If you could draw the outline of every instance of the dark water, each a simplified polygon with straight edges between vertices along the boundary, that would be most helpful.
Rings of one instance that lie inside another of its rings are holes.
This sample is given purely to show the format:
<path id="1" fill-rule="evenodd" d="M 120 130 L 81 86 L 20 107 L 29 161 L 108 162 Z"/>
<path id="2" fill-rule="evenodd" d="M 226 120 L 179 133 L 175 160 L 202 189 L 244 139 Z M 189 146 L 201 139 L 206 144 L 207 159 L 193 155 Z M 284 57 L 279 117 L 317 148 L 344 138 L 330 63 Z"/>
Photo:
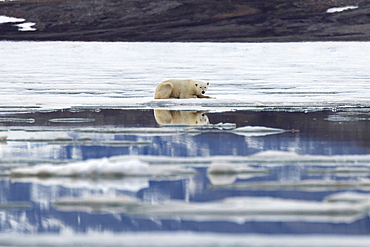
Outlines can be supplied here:
<path id="1" fill-rule="evenodd" d="M 95 210 L 88 207 L 69 210 L 56 207 L 55 202 L 64 197 L 84 198 L 89 196 L 104 195 L 118 196 L 127 195 L 149 204 L 179 201 L 186 204 L 206 205 L 229 198 L 271 198 L 307 203 L 324 201 L 327 196 L 342 192 L 355 192 L 368 195 L 370 188 L 369 183 L 362 183 L 370 177 L 368 157 L 370 144 L 369 121 L 370 110 L 362 108 L 344 109 L 312 112 L 266 110 L 223 112 L 202 112 L 208 119 L 210 124 L 235 123 L 236 127 L 251 126 L 260 126 L 283 129 L 287 132 L 271 134 L 255 133 L 243 135 L 218 128 L 204 129 L 196 133 L 150 133 L 124 132 L 128 128 L 161 128 L 157 122 L 153 110 L 86 109 L 16 114 L 9 114 L 1 118 L 33 119 L 35 121 L 2 121 L 0 136 L 6 136 L 12 133 L 36 133 L 47 130 L 50 135 L 58 131 L 67 135 L 74 140 L 86 136 L 95 141 L 113 140 L 118 141 L 133 141 L 132 145 L 88 145 L 76 142 L 57 144 L 33 142 L 29 140 L 3 141 L 0 147 L 3 173 L 13 167 L 52 162 L 56 164 L 118 156 L 156 156 L 182 159 L 188 157 L 202 159 L 187 162 L 183 167 L 191 167 L 198 171 L 196 175 L 163 179 L 151 178 L 118 178 L 107 181 L 77 178 L 65 185 L 56 178 L 40 179 L 21 179 L 4 176 L 1 180 L 0 197 L 2 208 L 0 212 L 0 233 L 55 233 L 62 234 L 67 231 L 75 233 L 100 232 L 124 233 L 131 232 L 176 231 L 227 233 L 290 234 L 327 234 L 366 235 L 370 233 L 370 219 L 366 210 L 353 214 L 346 211 L 322 215 L 311 212 L 292 214 L 269 213 L 252 216 L 244 213 L 214 213 L 211 206 L 207 210 L 189 215 L 183 212 L 166 215 L 132 215 L 117 207 L 113 210 Z M 269 172 L 261 174 L 228 174 L 222 180 L 207 173 L 212 157 L 228 157 L 238 157 L 244 160 L 237 167 L 263 168 Z M 273 158 L 247 159 L 269 151 L 277 151 Z M 285 153 L 298 155 L 298 159 L 285 159 Z M 315 181 L 315 186 L 304 186 L 303 181 Z M 74 119 L 75 121 L 56 121 L 55 119 Z M 133 142 L 147 142 L 138 146 Z M 276 208 L 276 204 L 271 204 L 272 209 Z"/>

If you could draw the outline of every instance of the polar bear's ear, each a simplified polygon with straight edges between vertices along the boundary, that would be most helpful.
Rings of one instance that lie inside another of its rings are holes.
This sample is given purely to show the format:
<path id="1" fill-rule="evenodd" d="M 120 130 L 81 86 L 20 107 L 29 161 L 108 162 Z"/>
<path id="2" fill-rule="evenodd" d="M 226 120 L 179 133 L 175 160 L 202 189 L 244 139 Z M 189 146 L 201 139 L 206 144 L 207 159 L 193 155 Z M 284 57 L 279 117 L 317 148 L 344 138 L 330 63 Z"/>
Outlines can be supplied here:
<path id="1" fill-rule="evenodd" d="M 207 85 L 209 85 L 209 82 L 207 82 Z"/>
<path id="2" fill-rule="evenodd" d="M 198 85 L 199 84 L 195 84 L 196 88 Z"/>

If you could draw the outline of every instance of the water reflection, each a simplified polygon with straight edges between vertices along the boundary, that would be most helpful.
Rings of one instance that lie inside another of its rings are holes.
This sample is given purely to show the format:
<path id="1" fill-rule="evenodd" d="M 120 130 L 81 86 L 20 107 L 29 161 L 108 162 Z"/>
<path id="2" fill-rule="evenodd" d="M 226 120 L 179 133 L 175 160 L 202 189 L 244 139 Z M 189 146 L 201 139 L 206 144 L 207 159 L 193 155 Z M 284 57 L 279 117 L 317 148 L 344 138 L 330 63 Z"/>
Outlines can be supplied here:
<path id="1" fill-rule="evenodd" d="M 211 185 L 217 185 L 219 186 L 232 184 L 238 179 L 250 179 L 256 177 L 265 176 L 273 172 L 269 169 L 263 168 L 258 168 L 251 166 L 245 165 L 247 166 L 237 166 L 232 163 L 222 162 L 213 162 L 208 168 L 207 172 L 207 176 L 209 180 Z"/>
<path id="2" fill-rule="evenodd" d="M 156 122 L 160 125 L 176 124 L 193 125 L 204 125 L 209 124 L 209 120 L 207 116 L 204 114 L 209 111 L 186 111 L 164 110 L 159 110 L 155 109 L 154 114 Z"/>
<path id="3" fill-rule="evenodd" d="M 328 111 L 306 112 L 238 111 L 221 113 L 159 110 L 151 111 L 111 110 L 92 111 L 83 109 L 79 111 L 65 111 L 45 113 L 35 112 L 16 117 L 34 121 L 5 121 L 1 123 L 1 136 L 5 136 L 0 147 L 2 178 L 0 182 L 0 231 L 4 233 L 58 233 L 176 231 L 277 234 L 370 234 L 369 206 L 370 164 L 367 112 Z M 208 124 L 208 128 L 197 126 L 189 132 L 186 126 L 165 127 L 160 125 L 193 123 L 194 119 Z M 13 175 L 22 168 L 24 173 L 20 176 Z M 232 123 L 234 127 L 227 127 L 220 123 Z M 48 121 L 51 119 L 63 119 L 63 121 Z M 95 119 L 89 122 L 80 119 Z M 113 145 L 124 142 L 128 145 Z"/>

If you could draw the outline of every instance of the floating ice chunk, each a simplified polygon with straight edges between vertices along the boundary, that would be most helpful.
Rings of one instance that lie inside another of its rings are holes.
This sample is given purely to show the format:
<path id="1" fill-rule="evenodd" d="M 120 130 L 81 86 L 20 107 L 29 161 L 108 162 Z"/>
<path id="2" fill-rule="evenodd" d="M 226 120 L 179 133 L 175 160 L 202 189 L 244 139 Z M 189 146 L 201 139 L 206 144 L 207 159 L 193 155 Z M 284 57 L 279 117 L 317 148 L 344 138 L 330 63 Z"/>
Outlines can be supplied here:
<path id="1" fill-rule="evenodd" d="M 87 209 L 88 212 L 90 207 L 92 211 L 99 211 L 103 208 L 106 212 L 108 208 L 115 208 L 119 207 L 121 212 L 125 212 L 131 208 L 140 206 L 143 203 L 139 199 L 132 197 L 123 195 L 121 196 L 95 196 L 84 198 L 73 198 L 68 197 L 62 198 L 56 201 L 54 205 L 58 208 L 62 208 L 65 211 L 70 211 L 81 210 Z"/>
<path id="2" fill-rule="evenodd" d="M 54 138 L 54 141 L 58 141 L 65 142 L 73 141 L 73 138 L 69 137 L 58 137 Z"/>
<path id="3" fill-rule="evenodd" d="M 17 24 L 16 26 L 18 27 L 18 31 L 35 31 L 38 29 L 31 27 L 37 24 L 36 23 L 30 22 L 24 22 L 26 23 Z"/>
<path id="4" fill-rule="evenodd" d="M 226 130 L 230 129 L 234 129 L 236 128 L 236 124 L 234 123 L 224 123 L 220 122 L 220 123 L 212 125 L 212 127 Z"/>
<path id="5" fill-rule="evenodd" d="M 171 134 L 169 135 L 187 132 L 192 132 L 192 130 L 184 126 L 179 127 L 177 126 L 172 126 L 170 127 L 160 128 L 152 127 L 154 128 L 148 127 L 142 127 L 134 128 L 136 127 L 120 128 L 101 128 L 103 129 L 95 128 L 90 128 L 78 129 L 74 130 L 75 132 L 88 133 L 96 133 L 103 134 L 107 133 L 112 134 L 123 134 L 144 135 L 146 136 L 151 135 L 164 135 Z M 194 132 L 199 132 L 199 131 L 195 129 Z"/>
<path id="6" fill-rule="evenodd" d="M 262 168 L 257 168 L 248 166 L 244 166 L 238 167 L 236 165 L 229 163 L 223 162 L 214 162 L 216 163 L 212 163 L 207 172 L 210 174 L 216 174 L 214 175 L 221 174 L 232 174 L 251 173 L 270 173 L 270 170 L 269 170 Z"/>
<path id="7" fill-rule="evenodd" d="M 292 221 L 335 222 L 352 222 L 365 216 L 366 204 L 334 203 L 283 199 L 264 197 L 241 197 L 227 198 L 223 200 L 217 201 L 197 203 L 198 202 L 168 201 L 160 203 L 150 204 L 141 202 L 134 198 L 104 197 L 98 197 L 94 198 L 76 198 L 60 199 L 55 202 L 55 206 L 60 210 L 69 211 L 74 210 L 97 211 L 123 212 L 129 215 L 143 217 L 156 217 L 162 219 L 173 218 L 192 219 L 200 221 L 221 220 L 235 221 L 242 223 L 248 220 L 265 221 Z"/>
<path id="8" fill-rule="evenodd" d="M 89 160 L 85 162 L 79 162 L 70 164 L 55 166 L 57 165 L 40 165 L 32 167 L 23 168 L 19 168 L 11 170 L 11 175 L 16 177 L 19 176 L 45 176 L 43 177 L 58 176 L 64 177 L 73 176 L 92 176 L 93 174 L 97 175 L 98 174 L 107 176 L 109 175 L 113 176 L 119 174 L 123 175 L 127 171 L 136 171 L 145 170 L 149 166 L 145 163 L 135 160 L 128 160 L 127 162 L 120 164 L 110 163 L 108 158 L 102 158 L 104 159 L 93 160 Z"/>
<path id="9" fill-rule="evenodd" d="M 344 117 L 333 115 L 335 116 L 329 116 L 328 118 L 324 118 L 324 120 L 328 121 L 341 122 L 345 122 L 356 121 L 354 122 L 363 121 L 369 121 L 370 119 L 370 118 L 350 117 Z"/>
<path id="10" fill-rule="evenodd" d="M 120 190 L 136 192 L 150 187 L 149 183 L 149 179 L 154 179 L 152 178 L 144 177 L 140 178 L 136 177 L 126 177 L 123 179 L 101 178 L 83 178 L 77 179 L 74 177 L 53 177 L 49 179 L 45 179 L 45 177 L 22 177 L 14 178 L 13 176 L 12 181 L 19 183 L 31 183 L 35 185 L 50 186 L 61 186 L 65 188 L 78 189 L 86 189 L 94 191 L 98 191 L 108 193 L 113 190 Z"/>
<path id="11" fill-rule="evenodd" d="M 258 176 L 265 176 L 271 173 L 271 171 L 267 169 L 262 168 L 258 168 L 247 166 L 236 166 L 235 164 L 229 163 L 223 162 L 225 163 L 216 162 L 211 164 L 207 171 L 207 175 L 212 185 L 220 185 L 231 184 L 235 182 L 237 178 L 247 179 Z"/>
<path id="12" fill-rule="evenodd" d="M 310 164 L 330 166 L 349 166 L 347 165 L 356 163 L 358 165 L 367 166 L 370 162 L 370 155 L 335 155 L 331 156 L 319 155 L 301 155 L 294 152 L 280 151 L 263 151 L 247 156 L 223 156 L 201 157 L 185 157 L 151 156 L 147 155 L 138 157 L 139 159 L 152 164 L 190 164 L 194 166 L 198 164 L 202 166 L 209 165 L 213 162 L 246 163 L 244 164 L 257 163 L 263 165 L 271 166 L 275 165 L 280 166 L 289 163 Z"/>
<path id="13" fill-rule="evenodd" d="M 337 176 L 355 176 L 353 175 L 360 176 L 368 176 L 370 173 L 370 168 L 368 167 L 356 167 L 348 166 L 350 167 L 346 167 L 326 168 L 311 168 L 306 170 L 309 175 L 326 174 L 334 174 Z"/>
<path id="14" fill-rule="evenodd" d="M 122 196 L 93 196 L 85 198 L 75 198 L 65 197 L 58 200 L 57 205 L 74 205 L 72 204 L 81 205 L 94 205 L 99 204 L 104 205 L 125 206 L 138 206 L 142 204 L 142 202 L 138 199 L 137 198 L 125 195 L 120 195 Z"/>
<path id="15" fill-rule="evenodd" d="M 33 123 L 35 122 L 35 119 L 31 118 L 25 119 L 27 118 L 0 118 L 0 122 L 5 123 Z"/>
<path id="16" fill-rule="evenodd" d="M 318 235 L 312 234 L 302 235 L 250 234 L 235 234 L 215 232 L 177 231 L 128 231 L 120 233 L 106 230 L 96 229 L 90 229 L 83 234 L 71 234 L 67 231 L 56 234 L 28 234 L 27 237 L 17 237 L 13 234 L 4 234 L 0 235 L 0 241 L 3 243 L 11 243 L 12 246 L 48 246 L 52 247 L 65 246 L 98 246 L 102 247 L 117 246 L 123 242 L 125 246 L 136 247 L 165 247 L 186 246 L 190 247 L 205 246 L 210 246 L 227 247 L 231 246 L 246 247 L 256 246 L 263 247 L 291 247 L 295 246 L 306 247 L 367 247 L 370 241 L 370 237 L 366 235 L 334 234 L 324 234 Z"/>
<path id="17" fill-rule="evenodd" d="M 26 20 L 22 18 L 18 18 L 5 16 L 0 16 L 0 24 L 5 23 L 19 23 L 21 24 L 19 24 L 14 25 L 18 27 L 18 31 L 35 31 L 38 29 L 31 27 L 37 24 L 36 23 L 30 22 L 25 22 L 26 21 Z M 23 22 L 25 23 L 21 23 L 19 22 Z"/>
<path id="18" fill-rule="evenodd" d="M 78 141 L 85 142 L 89 142 L 93 140 L 89 137 L 87 136 L 83 136 L 85 137 L 80 137 L 76 140 Z"/>
<path id="19" fill-rule="evenodd" d="M 112 141 L 81 141 L 73 142 L 73 144 L 87 145 L 104 146 L 136 146 L 149 145 L 152 143 L 149 141 L 124 141 L 114 140 Z"/>
<path id="20" fill-rule="evenodd" d="M 84 118 L 57 118 L 53 119 L 49 119 L 50 122 L 61 123 L 77 123 L 90 122 L 94 122 L 95 120 L 96 119 Z"/>
<path id="21" fill-rule="evenodd" d="M 90 178 L 109 177 L 118 177 L 118 178 L 126 176 L 149 177 L 179 176 L 182 175 L 192 175 L 196 174 L 196 171 L 192 169 L 188 169 L 177 167 L 160 166 L 150 167 L 148 163 L 139 160 L 134 158 L 118 159 L 112 159 L 104 158 L 102 159 L 90 160 L 63 165 L 41 165 L 24 168 L 18 168 L 10 170 L 10 176 L 15 177 L 33 176 L 40 177 L 86 177 Z"/>
<path id="22" fill-rule="evenodd" d="M 207 176 L 212 184 L 221 185 L 227 184 L 231 184 L 235 182 L 237 178 L 236 174 L 238 173 L 237 169 L 236 168 L 233 164 L 227 163 L 214 163 L 208 168 L 207 172 Z"/>
<path id="23" fill-rule="evenodd" d="M 8 22 L 14 23 L 12 22 L 16 23 L 19 22 L 23 22 L 26 20 L 22 18 L 9 17 L 7 16 L 0 16 L 0 24 L 5 23 L 10 23 Z"/>
<path id="24" fill-rule="evenodd" d="M 334 203 L 335 202 L 357 203 L 370 203 L 370 195 L 366 193 L 348 192 L 344 192 L 340 193 L 336 193 L 328 196 L 324 199 L 325 201 Z"/>
<path id="25" fill-rule="evenodd" d="M 346 6 L 344 7 L 337 7 L 331 8 L 326 11 L 328 13 L 332 13 L 341 12 L 347 10 L 356 9 L 359 7 L 357 6 Z"/>
<path id="26" fill-rule="evenodd" d="M 252 155 L 248 157 L 252 160 L 257 160 L 255 161 L 264 160 L 264 161 L 271 160 L 276 160 L 277 156 L 278 157 L 280 161 L 295 160 L 303 160 L 305 157 L 294 152 L 274 151 L 263 151 L 265 152 L 260 152 Z M 318 156 L 311 156 L 309 157 L 313 159 L 317 157 Z"/>
<path id="27" fill-rule="evenodd" d="M 212 174 L 207 174 L 208 179 L 209 179 L 211 184 L 214 185 L 227 185 L 232 184 L 237 180 L 238 176 L 233 174 L 216 174 L 218 175 Z"/>
<path id="28" fill-rule="evenodd" d="M 117 129 L 118 128 L 112 129 L 107 128 L 101 129 L 81 129 L 75 130 L 76 132 L 91 133 L 127 133 L 138 135 L 142 134 L 149 135 L 171 135 L 183 133 L 192 134 L 199 134 L 207 132 L 229 132 L 240 135 L 247 136 L 262 136 L 282 133 L 287 131 L 281 129 L 264 127 L 252 126 L 237 128 L 235 123 L 220 123 L 216 124 L 198 125 L 196 126 L 180 124 L 164 125 L 160 128 L 156 127 L 151 128 L 141 127 L 138 128 L 134 127 L 123 128 Z"/>
<path id="29" fill-rule="evenodd" d="M 0 203 L 0 209 L 3 210 L 28 210 L 32 208 L 32 204 L 29 202 L 2 202 L 4 203 Z"/>
<path id="30" fill-rule="evenodd" d="M 370 155 L 335 155 L 331 156 L 317 155 L 301 155 L 294 152 L 276 151 L 263 151 L 265 152 L 260 152 L 252 155 L 248 157 L 249 161 L 274 164 L 273 163 L 295 162 L 310 163 L 325 163 L 329 164 L 331 163 L 337 165 L 340 163 L 344 164 L 349 163 L 368 163 L 370 160 Z"/>
<path id="31" fill-rule="evenodd" d="M 129 146 L 148 145 L 152 142 L 148 141 L 137 141 L 115 140 L 93 140 L 92 138 L 85 136 L 75 139 L 66 135 L 70 134 L 66 130 L 60 129 L 44 129 L 46 128 L 41 129 L 37 126 L 29 128 L 21 128 L 11 129 L 10 131 L 6 131 L 6 135 L 0 135 L 0 142 L 23 142 L 40 143 L 44 143 L 52 145 L 81 145 L 110 146 Z M 26 119 L 16 119 L 8 118 L 4 120 L 4 118 L 0 118 L 0 123 L 3 121 L 26 121 Z M 26 122 L 31 124 L 31 120 Z"/>
<path id="32" fill-rule="evenodd" d="M 229 163 L 214 163 L 209 167 L 207 172 L 210 174 L 234 174 L 238 173 L 236 167 L 233 165 Z"/>
<path id="33" fill-rule="evenodd" d="M 370 191 L 370 179 L 360 179 L 358 180 L 333 180 L 329 181 L 323 180 L 305 180 L 296 182 L 294 181 L 282 181 L 260 182 L 247 182 L 237 183 L 229 185 L 212 185 L 213 188 L 226 188 L 230 189 L 253 190 L 264 190 L 268 191 L 285 190 L 308 191 L 322 191 L 333 190 L 354 189 L 366 191 Z"/>
<path id="34" fill-rule="evenodd" d="M 246 126 L 238 128 L 237 128 L 233 131 L 244 132 L 285 132 L 285 130 L 280 129 L 276 128 L 272 128 L 261 126 Z"/>
<path id="35" fill-rule="evenodd" d="M 246 136 L 264 136 L 273 134 L 277 134 L 287 132 L 286 130 L 276 128 L 272 128 L 261 126 L 244 126 L 246 127 L 242 127 L 231 130 L 233 133 Z"/>

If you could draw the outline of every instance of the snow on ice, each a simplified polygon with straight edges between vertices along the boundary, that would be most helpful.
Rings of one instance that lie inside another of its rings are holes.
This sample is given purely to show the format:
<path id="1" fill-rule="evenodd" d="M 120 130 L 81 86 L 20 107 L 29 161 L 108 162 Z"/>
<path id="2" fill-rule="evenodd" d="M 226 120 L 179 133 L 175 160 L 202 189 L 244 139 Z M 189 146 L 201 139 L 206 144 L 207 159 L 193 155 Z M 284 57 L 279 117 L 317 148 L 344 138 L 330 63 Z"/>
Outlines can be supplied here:
<path id="1" fill-rule="evenodd" d="M 370 42 L 317 42 L 295 43 L 162 43 L 88 42 L 1 42 L 0 56 L 2 60 L 0 86 L 0 106 L 5 107 L 23 107 L 32 111 L 36 110 L 57 109 L 74 107 L 97 108 L 106 108 L 204 110 L 222 111 L 240 109 L 287 108 L 315 109 L 345 107 L 370 107 L 370 87 L 368 82 L 370 77 L 366 58 L 370 56 Z M 209 81 L 210 85 L 207 94 L 213 99 L 154 100 L 153 95 L 156 85 L 167 78 L 189 78 Z"/>

